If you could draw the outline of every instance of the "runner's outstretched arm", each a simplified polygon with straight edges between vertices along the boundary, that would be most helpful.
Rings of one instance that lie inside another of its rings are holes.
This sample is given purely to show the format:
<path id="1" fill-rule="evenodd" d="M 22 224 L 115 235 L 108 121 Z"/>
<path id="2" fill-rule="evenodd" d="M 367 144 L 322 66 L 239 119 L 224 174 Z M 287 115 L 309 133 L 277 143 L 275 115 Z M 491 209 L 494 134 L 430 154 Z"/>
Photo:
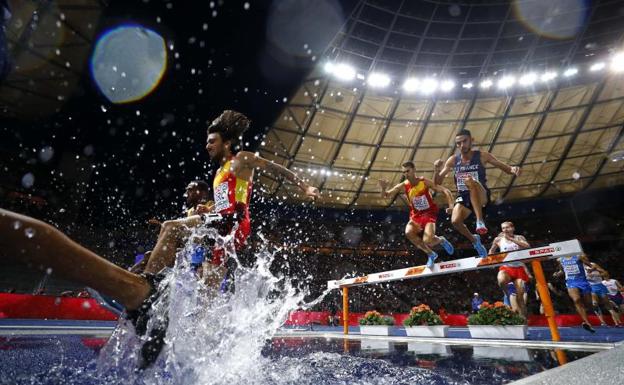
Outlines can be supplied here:
<path id="1" fill-rule="evenodd" d="M 426 186 L 436 191 L 445 195 L 447 201 L 448 207 L 446 211 L 448 215 L 449 214 L 451 213 L 454 206 L 454 198 L 450 190 L 447 188 L 439 184 L 436 184 L 435 182 L 425 178 L 423 178 L 423 180 Z"/>
<path id="2" fill-rule="evenodd" d="M 244 169 L 252 170 L 256 168 L 278 175 L 284 176 L 284 177 L 297 186 L 305 193 L 305 195 L 314 199 L 319 198 L 319 192 L 317 188 L 309 185 L 292 171 L 280 165 L 259 156 L 253 153 L 245 151 L 238 152 L 232 165 L 232 172 L 236 174 Z"/>
<path id="3" fill-rule="evenodd" d="M 521 172 L 521 168 L 517 166 L 511 166 L 497 159 L 495 156 L 488 152 L 482 150 L 481 155 L 482 162 L 485 166 L 488 162 L 501 170 L 506 173 L 511 175 L 520 176 Z"/>
<path id="4" fill-rule="evenodd" d="M 392 197 L 402 190 L 404 185 L 403 183 L 400 183 L 388 190 L 387 188 L 388 186 L 388 181 L 384 180 L 379 180 L 379 184 L 382 190 L 381 193 L 381 197 L 384 198 Z"/>

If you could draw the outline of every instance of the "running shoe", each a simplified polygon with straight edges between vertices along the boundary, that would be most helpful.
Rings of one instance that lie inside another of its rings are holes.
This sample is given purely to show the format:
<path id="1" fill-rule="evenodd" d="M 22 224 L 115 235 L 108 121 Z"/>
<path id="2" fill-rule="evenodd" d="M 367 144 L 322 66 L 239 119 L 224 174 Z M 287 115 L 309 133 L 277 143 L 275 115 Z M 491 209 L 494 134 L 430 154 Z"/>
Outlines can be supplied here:
<path id="1" fill-rule="evenodd" d="M 155 362 L 165 343 L 166 332 L 168 325 L 168 316 L 165 311 L 164 317 L 153 317 L 152 306 L 157 300 L 168 302 L 169 290 L 169 286 L 165 287 L 159 288 L 159 283 L 164 278 L 165 273 L 157 274 L 141 274 L 147 280 L 151 287 L 150 294 L 137 309 L 126 312 L 126 318 L 131 321 L 135 329 L 136 334 L 145 342 L 141 348 L 141 358 L 139 364 L 139 369 L 145 369 Z M 153 319 L 151 327 L 148 334 L 148 322 Z"/>
<path id="2" fill-rule="evenodd" d="M 107 296 L 103 295 L 94 289 L 89 287 L 84 288 L 89 294 L 99 305 L 118 316 L 122 314 L 125 308 L 119 303 L 113 299 Z"/>
<path id="3" fill-rule="evenodd" d="M 583 329 L 592 333 L 595 333 L 595 331 L 591 326 L 590 324 L 583 322 L 582 325 Z"/>
<path id="4" fill-rule="evenodd" d="M 432 253 L 428 255 L 428 259 L 427 264 L 426 263 L 427 268 L 431 269 L 434 267 L 435 261 L 438 257 L 437 253 L 436 252 L 432 252 Z"/>
<path id="5" fill-rule="evenodd" d="M 487 234 L 488 230 L 483 220 L 477 220 L 476 223 L 476 232 L 481 235 Z"/>
<path id="6" fill-rule="evenodd" d="M 476 250 L 480 258 L 485 258 L 488 254 L 488 253 L 486 249 L 481 242 L 479 235 L 475 234 L 473 234 L 474 239 L 475 241 L 473 244 L 474 249 Z"/>
<path id="7" fill-rule="evenodd" d="M 441 242 L 442 247 L 443 247 L 447 254 L 451 255 L 454 254 L 454 248 L 452 244 L 444 237 L 440 236 Z"/>

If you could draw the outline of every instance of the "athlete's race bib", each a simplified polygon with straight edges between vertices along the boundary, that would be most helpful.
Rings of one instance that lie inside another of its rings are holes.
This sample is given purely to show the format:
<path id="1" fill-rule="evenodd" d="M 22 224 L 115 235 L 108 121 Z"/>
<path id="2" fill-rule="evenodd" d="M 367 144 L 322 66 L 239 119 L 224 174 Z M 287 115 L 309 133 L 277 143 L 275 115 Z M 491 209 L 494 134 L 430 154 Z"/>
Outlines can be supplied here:
<path id="1" fill-rule="evenodd" d="M 426 210 L 430 208 L 429 202 L 426 197 L 425 195 L 418 195 L 420 196 L 415 196 L 412 200 L 412 204 L 415 210 L 422 211 Z"/>
<path id="2" fill-rule="evenodd" d="M 465 185 L 465 181 L 468 177 L 472 177 L 475 181 L 479 181 L 478 171 L 470 171 L 468 172 L 460 172 L 456 173 L 456 179 L 457 187 L 459 191 L 467 191 L 468 187 Z"/>
<path id="3" fill-rule="evenodd" d="M 564 272 L 566 276 L 566 277 L 579 275 L 580 274 L 580 270 L 579 269 L 578 264 L 574 263 L 575 264 L 566 264 L 562 267 L 564 267 Z"/>
<path id="4" fill-rule="evenodd" d="M 219 184 L 214 191 L 215 207 L 214 209 L 217 213 L 226 209 L 230 206 L 229 195 L 229 190 L 227 181 Z"/>

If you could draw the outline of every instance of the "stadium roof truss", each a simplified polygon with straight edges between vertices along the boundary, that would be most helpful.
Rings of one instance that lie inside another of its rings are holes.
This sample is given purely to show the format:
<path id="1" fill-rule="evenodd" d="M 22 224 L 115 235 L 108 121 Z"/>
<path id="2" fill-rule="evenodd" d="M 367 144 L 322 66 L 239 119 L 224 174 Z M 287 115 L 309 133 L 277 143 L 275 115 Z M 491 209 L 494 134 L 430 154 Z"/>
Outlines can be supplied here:
<path id="1" fill-rule="evenodd" d="M 418 174 L 431 178 L 434 162 L 438 158 L 446 159 L 453 151 L 455 133 L 462 127 L 470 130 L 479 149 L 489 151 L 506 163 L 523 166 L 522 176 L 514 177 L 491 167 L 486 171 L 495 202 L 557 195 L 624 183 L 624 161 L 610 162 L 610 155 L 624 150 L 624 74 L 610 73 L 574 81 L 560 81 L 545 87 L 517 87 L 504 92 L 488 92 L 477 89 L 450 94 L 416 95 L 397 90 L 381 90 L 340 81 L 329 76 L 318 66 L 299 87 L 269 130 L 260 149 L 260 154 L 299 173 L 323 191 L 322 205 L 336 207 L 384 207 L 405 205 L 404 200 L 381 198 L 377 180 L 385 179 L 393 183 L 401 182 L 400 166 L 404 161 L 413 160 Z M 414 16 L 405 14 L 406 2 L 396 1 L 396 9 L 390 11 L 370 2 L 360 2 L 324 55 L 331 59 L 347 58 L 360 70 L 367 72 L 382 69 L 400 79 L 416 71 L 425 71 L 419 65 L 428 61 L 422 51 L 435 23 L 435 9 L 425 18 L 421 18 L 420 43 L 409 47 L 410 54 L 389 67 L 384 53 L 403 38 L 395 37 L 401 19 Z M 501 41 L 506 38 L 513 19 L 507 3 L 500 11 L 499 28 L 490 28 L 495 36 L 477 65 L 460 68 L 454 67 L 456 56 L 472 38 L 464 33 L 466 29 L 474 29 L 467 15 L 458 30 L 458 36 L 435 75 L 462 73 L 482 77 L 504 69 L 508 62 L 499 61 Z M 579 47 L 592 32 L 596 17 L 608 14 L 597 7 L 590 12 L 593 18 L 576 38 L 566 42 L 555 62 L 569 63 L 579 57 Z M 536 37 L 531 45 L 522 47 L 523 63 L 513 69 L 518 74 L 538 61 L 546 69 L 551 61 L 540 54 L 551 42 Z M 296 188 L 269 175 L 262 175 L 270 193 L 296 200 L 300 198 Z M 362 46 L 357 53 L 353 42 L 366 38 L 373 39 L 368 50 Z M 448 176 L 443 184 L 455 191 L 453 178 Z M 622 30 L 612 36 L 621 45 Z M 369 16 L 372 12 L 385 13 L 387 18 Z M 361 32 L 367 27 L 377 29 L 379 33 Z M 385 25 L 371 27 L 372 19 Z M 450 3 L 423 1 L 438 6 Z"/>

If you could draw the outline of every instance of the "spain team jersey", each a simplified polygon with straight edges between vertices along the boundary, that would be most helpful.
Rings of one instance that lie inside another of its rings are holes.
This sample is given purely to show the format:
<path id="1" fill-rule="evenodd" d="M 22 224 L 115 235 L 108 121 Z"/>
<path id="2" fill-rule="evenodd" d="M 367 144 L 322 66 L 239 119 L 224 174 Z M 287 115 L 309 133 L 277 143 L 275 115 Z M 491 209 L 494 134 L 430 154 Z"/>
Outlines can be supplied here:
<path id="1" fill-rule="evenodd" d="M 423 180 L 419 180 L 414 186 L 406 179 L 404 182 L 405 192 L 408 198 L 410 209 L 410 214 L 420 215 L 426 212 L 436 213 L 437 215 L 438 208 L 431 196 L 429 189 L 426 185 Z"/>
<path id="2" fill-rule="evenodd" d="M 216 172 L 213 183 L 214 200 L 215 204 L 214 208 L 214 212 L 222 214 L 229 214 L 240 213 L 243 209 L 245 218 L 249 219 L 249 212 L 248 207 L 251 195 L 252 185 L 250 181 L 236 177 L 231 171 L 231 165 L 232 157 Z"/>

